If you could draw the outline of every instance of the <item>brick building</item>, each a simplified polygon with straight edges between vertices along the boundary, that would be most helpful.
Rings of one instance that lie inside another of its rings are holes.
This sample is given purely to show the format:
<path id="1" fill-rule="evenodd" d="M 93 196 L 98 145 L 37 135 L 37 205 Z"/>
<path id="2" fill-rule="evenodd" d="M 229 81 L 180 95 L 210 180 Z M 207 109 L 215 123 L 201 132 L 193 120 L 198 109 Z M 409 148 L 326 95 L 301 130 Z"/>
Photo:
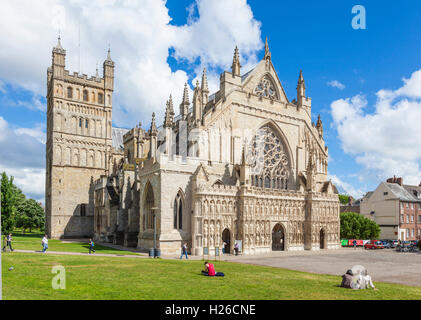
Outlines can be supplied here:
<path id="1" fill-rule="evenodd" d="M 380 238 L 385 239 L 416 240 L 421 238 L 421 184 L 418 186 L 408 185 L 404 185 L 402 178 L 393 177 L 380 184 L 375 191 L 366 195 L 361 201 L 361 214 L 375 221 L 380 226 L 381 232 Z"/>

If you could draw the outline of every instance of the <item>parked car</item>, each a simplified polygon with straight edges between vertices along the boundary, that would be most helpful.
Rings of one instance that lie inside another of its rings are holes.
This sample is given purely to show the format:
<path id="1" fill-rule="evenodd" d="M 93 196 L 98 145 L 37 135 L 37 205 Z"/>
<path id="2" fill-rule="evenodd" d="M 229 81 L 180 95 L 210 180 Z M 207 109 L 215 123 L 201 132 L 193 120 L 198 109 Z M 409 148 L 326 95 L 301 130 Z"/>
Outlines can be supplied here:
<path id="1" fill-rule="evenodd" d="M 384 247 L 384 248 L 389 249 L 391 248 L 391 245 L 390 240 L 380 240 L 382 243 Z"/>
<path id="2" fill-rule="evenodd" d="M 391 243 L 390 241 L 391 248 L 396 248 L 398 245 L 398 240 L 391 240 Z"/>
<path id="3" fill-rule="evenodd" d="M 363 248 L 368 249 L 384 249 L 384 247 L 383 243 L 379 240 L 371 240 L 363 246 L 365 247 Z"/>

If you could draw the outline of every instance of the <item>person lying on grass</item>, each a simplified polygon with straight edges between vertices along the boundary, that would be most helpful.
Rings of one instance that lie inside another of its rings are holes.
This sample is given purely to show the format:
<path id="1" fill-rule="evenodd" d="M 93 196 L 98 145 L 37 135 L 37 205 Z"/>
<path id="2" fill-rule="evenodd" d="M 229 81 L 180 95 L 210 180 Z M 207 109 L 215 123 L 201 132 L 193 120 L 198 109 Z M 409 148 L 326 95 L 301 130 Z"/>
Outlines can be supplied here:
<path id="1" fill-rule="evenodd" d="M 202 274 L 206 276 L 211 276 L 211 277 L 215 276 L 219 276 L 223 277 L 224 275 L 224 273 L 220 272 L 215 273 L 215 269 L 213 264 L 206 261 L 204 264 L 206 268 L 204 269 L 206 270 L 202 271 Z"/>

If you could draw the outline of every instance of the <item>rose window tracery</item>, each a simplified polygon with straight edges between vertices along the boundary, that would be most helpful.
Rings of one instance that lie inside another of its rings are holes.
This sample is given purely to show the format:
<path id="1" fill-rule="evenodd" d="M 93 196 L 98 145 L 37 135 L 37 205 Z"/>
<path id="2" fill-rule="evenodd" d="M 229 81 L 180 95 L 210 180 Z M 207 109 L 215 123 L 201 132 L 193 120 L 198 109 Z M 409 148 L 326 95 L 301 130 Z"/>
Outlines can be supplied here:
<path id="1" fill-rule="evenodd" d="M 253 186 L 275 189 L 288 189 L 288 180 L 290 172 L 290 164 L 286 149 L 282 141 L 273 129 L 269 126 L 265 126 L 258 130 L 258 131 L 251 143 L 251 155 L 249 163 L 251 164 L 251 181 Z"/>
<path id="2" fill-rule="evenodd" d="M 254 91 L 256 95 L 272 99 L 278 99 L 276 90 L 274 85 L 272 81 L 268 76 L 264 76 L 256 87 Z"/>

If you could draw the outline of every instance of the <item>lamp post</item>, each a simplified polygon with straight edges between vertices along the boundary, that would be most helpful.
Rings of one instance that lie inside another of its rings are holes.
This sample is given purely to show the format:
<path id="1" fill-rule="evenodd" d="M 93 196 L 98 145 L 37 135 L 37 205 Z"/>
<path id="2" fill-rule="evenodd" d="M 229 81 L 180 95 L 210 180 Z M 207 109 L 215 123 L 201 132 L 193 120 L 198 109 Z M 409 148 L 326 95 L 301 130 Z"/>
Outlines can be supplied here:
<path id="1" fill-rule="evenodd" d="M 153 243 L 154 258 L 159 257 L 159 255 L 157 251 L 156 244 L 156 210 L 158 210 L 158 207 L 152 207 L 151 210 L 153 214 L 154 234 L 154 245 Z"/>

